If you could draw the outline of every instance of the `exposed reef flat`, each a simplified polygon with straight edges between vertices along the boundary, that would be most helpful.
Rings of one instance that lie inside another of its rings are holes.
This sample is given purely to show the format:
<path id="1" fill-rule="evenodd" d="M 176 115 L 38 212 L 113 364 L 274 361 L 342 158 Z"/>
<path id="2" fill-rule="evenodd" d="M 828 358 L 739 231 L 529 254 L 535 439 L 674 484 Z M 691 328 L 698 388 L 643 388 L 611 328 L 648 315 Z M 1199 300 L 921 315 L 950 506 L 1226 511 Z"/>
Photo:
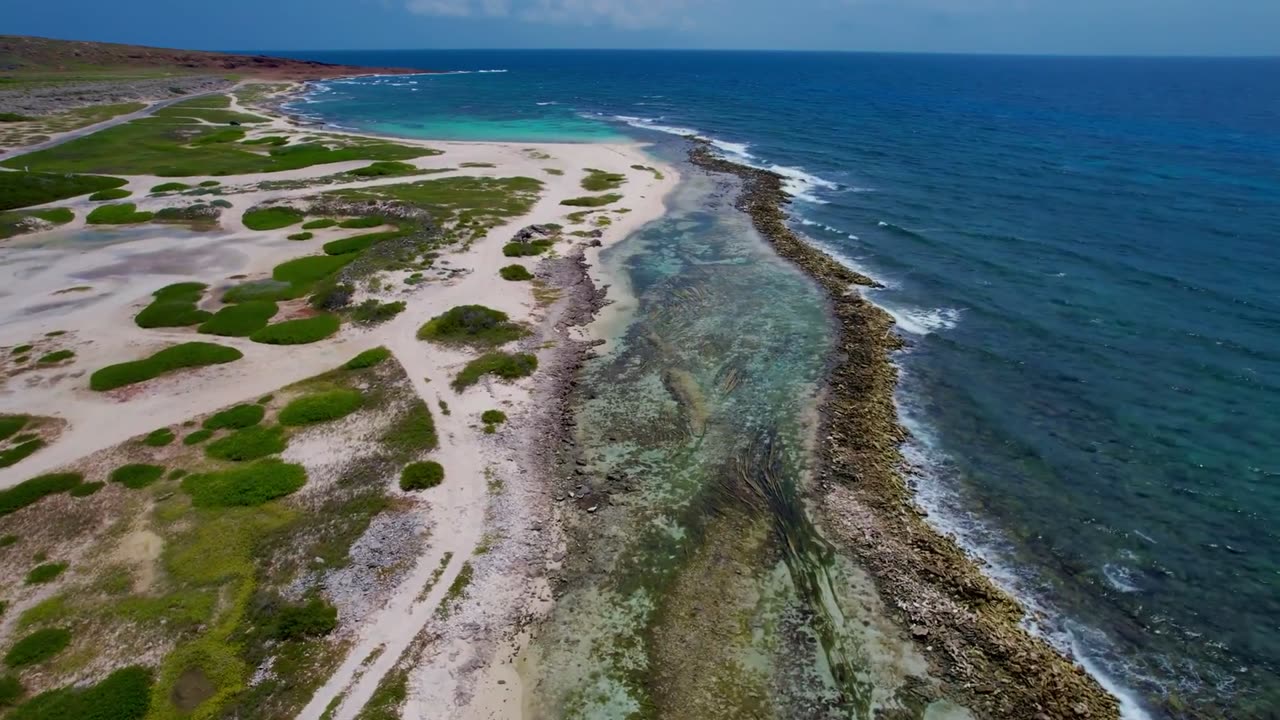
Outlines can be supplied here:
<path id="1" fill-rule="evenodd" d="M 707 142 L 695 141 L 688 155 L 694 164 L 709 171 L 737 175 L 744 183 L 736 204 L 781 255 L 805 271 L 826 291 L 839 334 L 827 377 L 814 486 L 807 490 L 821 531 L 860 559 L 904 627 L 908 627 L 951 696 L 988 718 L 1118 718 L 1118 702 L 1083 669 L 1022 626 L 1022 606 L 993 583 L 954 540 L 931 527 L 914 501 L 900 447 L 908 434 L 899 422 L 893 400 L 898 375 L 890 354 L 903 347 L 889 315 L 860 295 L 855 286 L 876 287 L 875 281 L 852 270 L 798 237 L 788 226 L 785 207 L 790 201 L 779 174 L 730 162 L 715 155 Z"/>

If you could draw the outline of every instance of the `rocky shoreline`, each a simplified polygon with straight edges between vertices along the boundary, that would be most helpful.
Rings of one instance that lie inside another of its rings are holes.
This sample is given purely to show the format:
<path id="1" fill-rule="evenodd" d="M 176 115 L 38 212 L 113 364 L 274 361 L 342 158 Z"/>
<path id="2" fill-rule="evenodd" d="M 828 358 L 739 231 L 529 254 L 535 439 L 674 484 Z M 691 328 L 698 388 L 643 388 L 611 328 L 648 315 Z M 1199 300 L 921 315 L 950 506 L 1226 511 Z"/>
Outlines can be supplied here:
<path id="1" fill-rule="evenodd" d="M 809 489 L 810 502 L 818 511 L 815 522 L 827 537 L 852 552 L 869 572 L 902 626 L 909 629 L 951 698 L 984 717 L 1041 720 L 1052 718 L 1119 718 L 1118 702 L 1079 666 L 1020 625 L 1025 613 L 1019 604 L 996 585 L 952 538 L 940 534 L 927 523 L 906 481 L 907 469 L 899 448 L 908 435 L 898 421 L 894 400 L 898 373 L 889 355 L 903 346 L 889 315 L 861 296 L 854 286 L 877 287 L 876 283 L 802 240 L 788 227 L 785 207 L 791 200 L 783 190 L 780 174 L 732 163 L 715 155 L 707 142 L 695 139 L 688 159 L 706 171 L 736 175 L 744 184 L 736 203 L 781 256 L 796 264 L 826 291 L 838 332 L 822 404 L 815 486 Z"/>

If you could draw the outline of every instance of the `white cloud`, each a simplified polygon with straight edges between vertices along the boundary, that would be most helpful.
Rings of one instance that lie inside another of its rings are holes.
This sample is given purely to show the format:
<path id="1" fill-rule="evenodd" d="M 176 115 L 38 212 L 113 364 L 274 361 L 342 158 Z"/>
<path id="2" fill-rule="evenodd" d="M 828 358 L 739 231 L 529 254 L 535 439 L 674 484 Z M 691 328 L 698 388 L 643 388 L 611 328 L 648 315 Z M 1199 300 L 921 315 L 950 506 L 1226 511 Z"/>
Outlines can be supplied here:
<path id="1" fill-rule="evenodd" d="M 687 13 L 689 0 L 407 0 L 406 7 L 413 13 L 435 16 L 489 18 L 514 16 L 529 22 L 565 25 L 608 25 L 631 30 L 665 27 L 686 29 L 692 25 Z"/>

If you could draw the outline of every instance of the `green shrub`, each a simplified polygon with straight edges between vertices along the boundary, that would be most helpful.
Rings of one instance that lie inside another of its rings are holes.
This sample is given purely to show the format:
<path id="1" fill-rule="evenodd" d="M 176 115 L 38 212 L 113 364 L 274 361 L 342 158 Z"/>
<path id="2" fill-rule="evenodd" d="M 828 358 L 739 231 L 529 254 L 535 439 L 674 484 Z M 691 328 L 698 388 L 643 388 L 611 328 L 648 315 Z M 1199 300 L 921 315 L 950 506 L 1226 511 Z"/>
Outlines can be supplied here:
<path id="1" fill-rule="evenodd" d="M 288 138 L 281 136 L 267 136 L 243 141 L 244 145 L 258 145 L 281 146 L 288 143 Z"/>
<path id="2" fill-rule="evenodd" d="M 626 180 L 626 175 L 622 174 L 610 173 L 595 169 L 587 168 L 588 175 L 582 180 L 581 185 L 584 189 L 593 192 L 598 192 L 615 189 L 621 186 Z"/>
<path id="3" fill-rule="evenodd" d="M 146 222 L 152 219 L 155 213 L 138 211 L 134 203 L 121 203 L 100 206 L 91 211 L 86 218 L 86 224 L 129 224 Z"/>
<path id="4" fill-rule="evenodd" d="M 486 424 L 493 425 L 501 424 L 507 421 L 507 416 L 502 411 L 493 409 L 482 412 L 481 421 Z"/>
<path id="5" fill-rule="evenodd" d="M 12 466 L 44 447 L 46 443 L 43 439 L 37 438 L 27 440 L 4 450 L 0 452 L 0 468 Z"/>
<path id="6" fill-rule="evenodd" d="M 35 631 L 15 643 L 4 657 L 5 665 L 16 668 L 39 663 L 52 657 L 67 647 L 72 639 L 69 631 L 59 628 L 49 628 Z"/>
<path id="7" fill-rule="evenodd" d="M 48 353 L 39 358 L 38 364 L 55 364 L 72 358 L 76 355 L 74 351 L 64 349 Z"/>
<path id="8" fill-rule="evenodd" d="M 32 350 L 34 346 L 30 344 L 24 344 L 15 347 L 11 350 L 11 354 L 16 355 L 24 354 L 28 353 Z"/>
<path id="9" fill-rule="evenodd" d="M 31 417 L 24 415 L 0 415 L 0 441 L 5 440 L 12 436 L 22 429 L 29 421 Z"/>
<path id="10" fill-rule="evenodd" d="M 344 266 L 354 258 L 350 257 L 322 255 L 297 258 L 278 265 L 273 270 L 273 279 L 293 285 L 308 285 L 328 277 Z"/>
<path id="11" fill-rule="evenodd" d="M 246 136 L 245 131 L 237 128 L 229 128 L 202 135 L 191 142 L 194 145 L 209 145 L 239 142 Z"/>
<path id="12" fill-rule="evenodd" d="M 385 347 L 377 347 L 360 353 L 345 364 L 345 367 L 352 370 L 372 367 L 379 364 L 387 359 L 391 357 L 391 351 Z"/>
<path id="13" fill-rule="evenodd" d="M 0 211 L 42 204 L 122 186 L 128 182 L 124 179 L 104 176 L 67 174 L 62 172 L 51 173 L 17 171 L 0 173 Z"/>
<path id="14" fill-rule="evenodd" d="M 136 666 L 117 670 L 95 685 L 86 688 L 66 687 L 48 691 L 32 698 L 16 708 L 7 716 L 7 720 L 144 720 L 150 708 L 152 685 L 151 671 L 143 667 Z"/>
<path id="15" fill-rule="evenodd" d="M 68 563 L 46 563 L 37 566 L 30 570 L 26 577 L 26 584 L 30 585 L 47 583 L 55 579 L 67 569 Z"/>
<path id="16" fill-rule="evenodd" d="M 338 220 L 331 218 L 319 218 L 319 219 L 308 221 L 301 226 L 303 230 L 323 229 L 332 227 L 338 224 Z"/>
<path id="17" fill-rule="evenodd" d="M 287 239 L 293 241 L 305 241 L 313 238 L 314 234 L 310 232 L 299 232 L 287 236 Z"/>
<path id="18" fill-rule="evenodd" d="M 171 327 L 185 327 L 203 322 L 212 316 L 206 311 L 200 310 L 195 306 L 202 298 L 207 285 L 196 282 L 184 282 L 163 287 L 153 293 L 154 300 L 135 317 L 135 323 L 140 327 L 146 328 Z"/>
<path id="19" fill-rule="evenodd" d="M 37 476 L 5 490 L 0 490 L 0 516 L 7 515 L 34 503 L 49 495 L 68 491 L 80 484 L 84 477 L 78 473 L 56 473 Z"/>
<path id="20" fill-rule="evenodd" d="M 96 391 L 105 391 L 152 379 L 163 374 L 187 368 L 227 363 L 243 358 L 243 353 L 236 349 L 209 343 L 191 342 L 166 348 L 145 359 L 108 366 L 93 373 L 90 378 L 90 388 Z"/>
<path id="21" fill-rule="evenodd" d="M 221 185 L 220 181 L 214 180 L 208 180 L 198 183 L 199 187 L 207 188 L 216 187 Z"/>
<path id="22" fill-rule="evenodd" d="M 236 462 L 252 461 L 283 452 L 287 445 L 282 427 L 276 426 L 266 427 L 256 426 L 238 430 L 209 444 L 205 449 L 206 454 L 213 458 Z"/>
<path id="23" fill-rule="evenodd" d="M 509 243 L 503 246 L 503 254 L 507 257 L 526 257 L 539 255 L 547 251 L 554 243 L 549 240 L 536 240 L 527 243 L 517 242 Z"/>
<path id="24" fill-rule="evenodd" d="M 398 418 L 379 440 L 385 448 L 399 457 L 407 458 L 438 447 L 438 439 L 432 415 L 425 403 L 418 402 L 411 405 L 409 410 Z"/>
<path id="25" fill-rule="evenodd" d="M 295 299 L 305 294 L 308 289 L 306 285 L 293 285 L 289 283 L 270 279 L 245 282 L 229 288 L 222 298 L 223 302 L 231 304 L 253 301 L 277 301 Z"/>
<path id="26" fill-rule="evenodd" d="M 337 626 L 337 608 L 319 599 L 314 599 L 304 605 L 282 607 L 273 619 L 270 637 L 279 640 L 296 640 L 308 637 L 315 637 L 327 635 Z"/>
<path id="27" fill-rule="evenodd" d="M 150 190 L 151 193 L 161 193 L 179 191 L 190 189 L 190 186 L 186 184 L 178 182 L 166 182 L 152 187 Z"/>
<path id="28" fill-rule="evenodd" d="M 401 301 L 382 303 L 376 299 L 370 298 L 363 302 L 352 311 L 352 320 L 357 323 L 367 325 L 380 323 L 391 319 L 405 310 L 406 304 Z"/>
<path id="29" fill-rule="evenodd" d="M 19 536 L 12 534 L 7 534 L 0 537 L 0 548 L 7 547 L 15 544 L 20 540 Z"/>
<path id="30" fill-rule="evenodd" d="M 192 432 L 183 438 L 183 444 L 189 446 L 201 443 L 213 436 L 214 431 L 206 429 L 203 429 Z"/>
<path id="31" fill-rule="evenodd" d="M 5 111 L 7 112 L 0 112 L 0 122 L 25 122 L 37 120 L 38 118 L 17 113 Z"/>
<path id="32" fill-rule="evenodd" d="M 212 415 L 202 423 L 202 427 L 207 430 L 228 429 L 242 429 L 257 425 L 265 417 L 265 410 L 260 404 L 242 404 L 223 410 Z"/>
<path id="33" fill-rule="evenodd" d="M 510 322 L 505 313 L 480 305 L 465 305 L 454 307 L 424 324 L 417 333 L 417 339 L 446 344 L 460 344 L 494 346 L 501 345 L 524 336 L 529 332 L 520 325 Z"/>
<path id="34" fill-rule="evenodd" d="M 282 425 L 291 426 L 307 425 L 334 420 L 345 416 L 360 408 L 364 399 L 359 391 L 347 389 L 336 389 L 303 396 L 290 401 L 279 413 L 279 420 Z"/>
<path id="35" fill-rule="evenodd" d="M 300 489 L 306 483 L 306 472 L 302 465 L 285 463 L 273 458 L 259 461 L 249 465 L 216 472 L 190 475 L 182 479 L 182 489 L 192 497 L 193 504 L 198 507 L 220 507 L 257 506 L 274 499 L 288 495 Z"/>
<path id="36" fill-rule="evenodd" d="M 286 206 L 278 206 L 263 208 L 253 208 L 244 213 L 242 220 L 247 228 L 258 231 L 274 230 L 296 224 L 302 221 L 305 216 L 302 211 Z"/>
<path id="37" fill-rule="evenodd" d="M 326 314 L 307 318 L 285 321 L 268 326 L 251 334 L 250 339 L 254 342 L 277 345 L 292 345 L 307 344 L 319 341 L 331 336 L 338 331 L 341 321 L 336 315 Z"/>
<path id="38" fill-rule="evenodd" d="M 499 271 L 500 275 L 504 280 L 513 281 L 525 281 L 533 279 L 534 275 L 527 270 L 524 265 L 516 264 L 512 264 L 502 267 Z"/>
<path id="39" fill-rule="evenodd" d="M 510 380 L 528 376 L 537 369 L 537 357 L 531 354 L 511 354 L 500 352 L 487 353 L 467 364 L 451 384 L 454 389 L 460 391 L 476 383 L 485 375 L 494 375 L 502 379 Z"/>
<path id="40" fill-rule="evenodd" d="M 328 278 L 317 285 L 308 301 L 313 309 L 330 312 L 347 308 L 356 289 L 351 284 L 334 282 L 333 278 Z"/>
<path id="41" fill-rule="evenodd" d="M 97 202 L 122 199 L 130 196 L 133 192 L 120 188 L 111 188 L 96 192 L 90 195 L 88 200 Z"/>
<path id="42" fill-rule="evenodd" d="M 163 476 L 165 469 L 160 466 L 145 464 L 127 464 L 114 470 L 110 475 L 110 480 L 131 489 L 142 489 L 156 482 Z"/>
<path id="43" fill-rule="evenodd" d="M 564 206 L 579 207 L 601 207 L 616 202 L 622 198 L 622 195 L 615 193 L 605 194 L 605 195 L 581 197 L 563 200 L 560 204 Z"/>
<path id="44" fill-rule="evenodd" d="M 332 256 L 338 256 L 361 252 L 376 243 L 403 235 L 400 231 L 387 231 L 383 232 L 365 234 L 337 240 L 327 243 L 322 247 L 325 253 Z"/>
<path id="45" fill-rule="evenodd" d="M 161 447 L 171 444 L 175 439 L 175 434 L 170 428 L 162 428 L 154 431 L 147 435 L 142 441 L 144 445 L 155 447 Z"/>
<path id="46" fill-rule="evenodd" d="M 390 176 L 406 174 L 412 173 L 417 171 L 416 167 L 407 163 L 395 161 L 377 161 L 368 166 L 349 171 L 348 174 L 361 177 L 369 177 Z"/>
<path id="47" fill-rule="evenodd" d="M 0 676 L 0 708 L 7 707 L 15 703 L 26 692 L 18 677 L 11 675 Z"/>
<path id="48" fill-rule="evenodd" d="M 385 219 L 379 216 L 367 216 L 351 218 L 341 221 L 338 226 L 345 229 L 365 229 L 379 226 L 385 223 Z"/>
<path id="49" fill-rule="evenodd" d="M 104 481 L 82 483 L 72 488 L 68 493 L 74 497 L 86 497 L 94 494 L 106 486 Z"/>
<path id="50" fill-rule="evenodd" d="M 271 318 L 278 314 L 278 307 L 275 302 L 268 300 L 252 300 L 222 307 L 197 328 L 199 333 L 235 337 L 247 337 L 266 327 Z"/>
<path id="51" fill-rule="evenodd" d="M 402 471 L 400 482 L 401 489 L 405 491 L 412 491 L 428 489 L 440 485 L 444 478 L 444 469 L 439 463 L 432 461 L 410 463 Z"/>

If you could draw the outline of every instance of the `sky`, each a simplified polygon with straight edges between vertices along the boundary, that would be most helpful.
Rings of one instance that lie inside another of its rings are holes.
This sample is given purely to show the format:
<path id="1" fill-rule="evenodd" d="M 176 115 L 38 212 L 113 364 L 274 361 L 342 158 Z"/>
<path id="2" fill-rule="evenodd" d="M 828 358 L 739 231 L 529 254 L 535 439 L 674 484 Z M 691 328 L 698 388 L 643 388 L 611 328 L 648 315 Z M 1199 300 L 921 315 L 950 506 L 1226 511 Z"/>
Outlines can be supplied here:
<path id="1" fill-rule="evenodd" d="M 122 0 L 107 7 L 101 0 L 6 0 L 0 33 L 121 42 L 196 49 L 247 50 L 479 48 L 672 48 L 1137 55 L 1280 55 L 1280 0 L 213 0 Z"/>

